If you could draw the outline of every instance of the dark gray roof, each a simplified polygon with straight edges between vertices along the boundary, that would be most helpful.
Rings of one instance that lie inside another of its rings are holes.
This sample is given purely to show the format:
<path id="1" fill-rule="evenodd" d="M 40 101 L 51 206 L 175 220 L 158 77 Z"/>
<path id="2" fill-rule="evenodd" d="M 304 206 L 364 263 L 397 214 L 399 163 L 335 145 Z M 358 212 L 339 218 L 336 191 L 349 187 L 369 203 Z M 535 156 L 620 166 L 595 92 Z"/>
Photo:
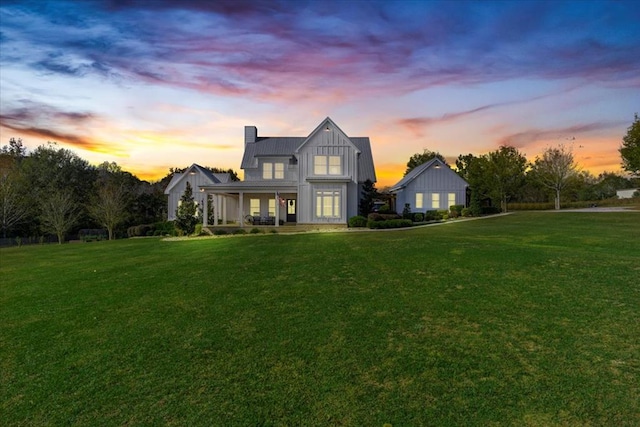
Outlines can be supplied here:
<path id="1" fill-rule="evenodd" d="M 256 143 L 249 143 L 245 144 L 245 149 L 241 165 L 242 169 L 254 168 L 258 167 L 257 157 L 293 157 L 296 151 L 307 139 L 307 137 L 258 137 Z M 376 177 L 369 137 L 351 137 L 349 139 L 361 153 L 359 159 L 358 172 L 358 181 L 363 182 L 368 179 L 375 182 Z"/>
<path id="2" fill-rule="evenodd" d="M 397 183 L 391 187 L 389 191 L 396 191 L 407 186 L 413 180 L 429 168 L 435 163 L 439 163 L 442 167 L 446 167 L 450 169 L 448 165 L 437 158 L 434 158 L 414 168 Z M 460 176 L 459 179 L 467 183 Z"/>

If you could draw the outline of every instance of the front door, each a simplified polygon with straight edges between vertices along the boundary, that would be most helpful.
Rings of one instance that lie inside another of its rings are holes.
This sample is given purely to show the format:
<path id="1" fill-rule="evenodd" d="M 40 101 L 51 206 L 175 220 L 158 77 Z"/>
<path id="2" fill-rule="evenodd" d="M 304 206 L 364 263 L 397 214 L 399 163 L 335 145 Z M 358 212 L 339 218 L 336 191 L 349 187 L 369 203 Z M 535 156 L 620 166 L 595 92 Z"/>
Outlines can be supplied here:
<path id="1" fill-rule="evenodd" d="M 296 216 L 296 199 L 288 199 L 286 200 L 287 212 L 286 221 L 289 223 L 294 223 L 297 221 Z"/>

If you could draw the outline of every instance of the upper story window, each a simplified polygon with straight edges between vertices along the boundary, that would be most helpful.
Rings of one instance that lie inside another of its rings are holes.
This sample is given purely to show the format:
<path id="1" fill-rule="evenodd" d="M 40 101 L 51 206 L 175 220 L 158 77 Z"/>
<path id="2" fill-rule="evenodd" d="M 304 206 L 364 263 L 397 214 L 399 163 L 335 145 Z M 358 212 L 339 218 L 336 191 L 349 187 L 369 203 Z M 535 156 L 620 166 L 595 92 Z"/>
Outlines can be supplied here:
<path id="1" fill-rule="evenodd" d="M 266 180 L 277 179 L 284 179 L 284 163 L 278 162 L 279 163 L 267 162 L 263 162 L 263 169 L 262 178 Z"/>
<path id="2" fill-rule="evenodd" d="M 342 175 L 341 156 L 314 155 L 314 175 Z"/>

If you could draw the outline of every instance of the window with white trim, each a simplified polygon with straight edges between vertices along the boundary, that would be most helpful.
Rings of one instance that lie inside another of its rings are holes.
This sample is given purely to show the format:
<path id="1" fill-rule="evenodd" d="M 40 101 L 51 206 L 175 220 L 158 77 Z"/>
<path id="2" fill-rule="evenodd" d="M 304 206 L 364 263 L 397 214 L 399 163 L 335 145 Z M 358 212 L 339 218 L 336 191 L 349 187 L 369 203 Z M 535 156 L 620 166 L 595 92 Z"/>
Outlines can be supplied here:
<path id="1" fill-rule="evenodd" d="M 340 190 L 320 190 L 316 192 L 316 218 L 338 218 L 341 216 L 340 211 Z"/>
<path id="2" fill-rule="evenodd" d="M 424 207 L 423 202 L 423 193 L 416 193 L 415 198 L 415 209 L 421 209 Z"/>
<path id="3" fill-rule="evenodd" d="M 250 199 L 250 212 L 252 216 L 260 216 L 260 199 L 252 199 L 254 198 Z"/>
<path id="4" fill-rule="evenodd" d="M 269 199 L 268 202 L 268 208 L 269 212 L 268 215 L 271 216 L 275 216 L 276 202 L 276 200 L 274 199 Z"/>
<path id="5" fill-rule="evenodd" d="M 284 163 L 278 162 L 280 163 L 267 162 L 263 163 L 262 177 L 264 180 L 279 179 L 284 179 Z"/>
<path id="6" fill-rule="evenodd" d="M 314 155 L 314 175 L 342 175 L 341 156 Z"/>
<path id="7" fill-rule="evenodd" d="M 449 208 L 454 205 L 456 205 L 456 194 L 454 193 L 448 193 L 448 206 Z"/>
<path id="8" fill-rule="evenodd" d="M 439 209 L 440 207 L 440 194 L 438 193 L 434 193 L 432 194 L 431 207 L 434 209 Z"/>

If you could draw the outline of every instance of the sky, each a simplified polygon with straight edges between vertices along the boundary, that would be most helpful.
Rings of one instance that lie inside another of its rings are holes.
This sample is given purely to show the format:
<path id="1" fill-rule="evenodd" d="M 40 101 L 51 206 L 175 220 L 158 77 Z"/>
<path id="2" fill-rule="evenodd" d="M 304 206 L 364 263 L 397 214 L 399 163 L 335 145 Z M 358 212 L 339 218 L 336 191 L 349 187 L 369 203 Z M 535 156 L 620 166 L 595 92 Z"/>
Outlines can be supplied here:
<path id="1" fill-rule="evenodd" d="M 640 105 L 640 1 L 358 1 L 94 0 L 1 1 L 0 6 L 0 145 L 7 145 L 10 138 L 21 138 L 29 151 L 52 140 L 92 163 L 113 162 L 142 179 L 157 180 L 168 174 L 170 168 L 195 164 L 240 170 L 245 125 L 257 126 L 259 136 L 308 136 L 327 115 L 350 137 L 370 137 L 379 189 L 401 180 L 409 157 L 426 149 L 439 152 L 453 165 L 459 154 L 481 155 L 509 144 L 532 160 L 547 148 L 562 144 L 571 149 L 579 166 L 592 173 L 621 171 L 618 148 Z"/>

